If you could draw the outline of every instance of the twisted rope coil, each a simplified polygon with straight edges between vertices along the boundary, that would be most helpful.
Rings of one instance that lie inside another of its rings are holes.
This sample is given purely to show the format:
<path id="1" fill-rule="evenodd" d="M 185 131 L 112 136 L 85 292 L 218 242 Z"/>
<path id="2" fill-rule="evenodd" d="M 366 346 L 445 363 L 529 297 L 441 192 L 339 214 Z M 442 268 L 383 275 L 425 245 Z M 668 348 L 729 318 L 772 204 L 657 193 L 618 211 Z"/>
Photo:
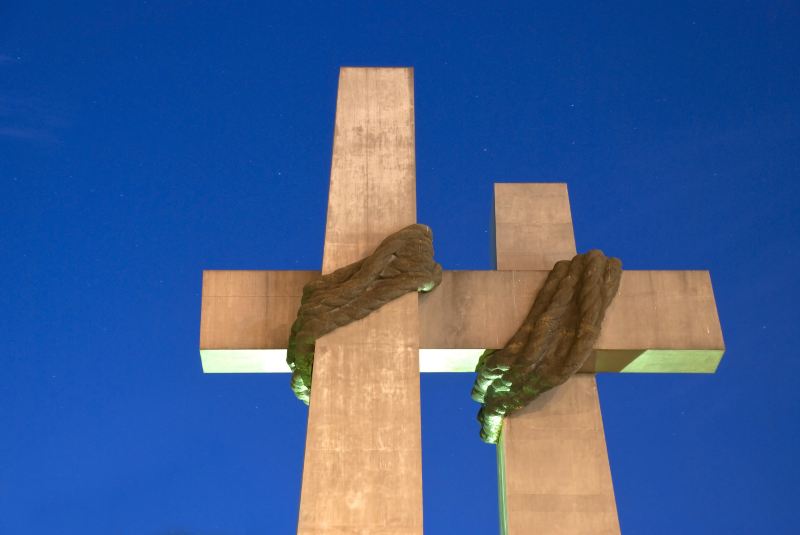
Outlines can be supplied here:
<path id="1" fill-rule="evenodd" d="M 581 368 L 591 354 L 593 346 L 599 336 L 604 314 L 617 292 L 621 277 L 621 261 L 616 258 L 607 258 L 600 250 L 592 250 L 569 261 L 557 262 L 536 297 L 533 305 L 523 324 L 502 350 L 488 350 L 482 355 L 476 368 L 477 376 L 472 392 L 473 399 L 483 404 L 478 414 L 482 441 L 496 443 L 501 433 L 503 418 L 512 412 L 525 406 L 544 392 L 563 383 Z"/>
<path id="2" fill-rule="evenodd" d="M 441 282 L 442 268 L 433 258 L 432 233 L 430 228 L 424 225 L 413 224 L 387 237 L 370 256 L 335 271 L 307 284 L 304 288 L 299 311 L 291 330 L 287 353 L 287 362 L 292 371 L 291 386 L 297 398 L 308 404 L 310 395 L 315 344 L 318 338 L 336 329 L 366 316 L 386 303 L 412 291 L 425 292 L 431 291 Z"/>

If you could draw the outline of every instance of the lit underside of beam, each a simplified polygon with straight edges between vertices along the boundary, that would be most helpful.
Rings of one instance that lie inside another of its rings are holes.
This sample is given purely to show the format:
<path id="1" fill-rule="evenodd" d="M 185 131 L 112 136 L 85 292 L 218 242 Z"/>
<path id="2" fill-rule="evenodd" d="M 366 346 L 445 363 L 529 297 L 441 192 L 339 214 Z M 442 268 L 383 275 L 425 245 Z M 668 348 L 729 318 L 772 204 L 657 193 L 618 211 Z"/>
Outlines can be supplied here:
<path id="1" fill-rule="evenodd" d="M 624 271 L 618 295 L 607 312 L 601 336 L 591 357 L 580 372 L 671 373 L 714 373 L 725 350 L 709 275 L 704 271 Z M 319 274 L 311 271 L 207 271 L 204 275 L 200 352 L 205 373 L 288 373 L 285 346 L 291 324 L 298 308 L 303 285 Z M 543 271 L 445 271 L 441 287 L 419 299 L 420 333 L 420 372 L 472 372 L 484 348 L 501 348 L 522 321 L 547 274 Z"/>
<path id="2" fill-rule="evenodd" d="M 594 355 L 580 372 L 663 373 L 714 373 L 725 350 L 696 350 L 650 349 L 642 351 L 620 350 L 596 350 Z M 285 349 L 205 349 L 200 351 L 204 373 L 289 373 Z M 419 349 L 420 372 L 427 373 L 468 372 L 474 371 L 479 357 L 485 349 Z"/>

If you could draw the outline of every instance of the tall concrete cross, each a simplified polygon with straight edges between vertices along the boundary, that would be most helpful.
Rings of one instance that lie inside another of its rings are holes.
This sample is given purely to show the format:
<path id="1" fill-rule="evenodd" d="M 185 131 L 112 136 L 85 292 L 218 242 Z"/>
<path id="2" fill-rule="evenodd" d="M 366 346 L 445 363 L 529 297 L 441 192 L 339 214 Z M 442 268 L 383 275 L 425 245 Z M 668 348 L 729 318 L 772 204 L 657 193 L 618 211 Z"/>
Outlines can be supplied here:
<path id="1" fill-rule="evenodd" d="M 419 372 L 472 372 L 484 348 L 501 348 L 523 320 L 554 262 L 576 254 L 568 196 L 565 184 L 495 184 L 496 271 L 445 271 L 441 285 L 428 295 L 408 294 L 365 318 L 317 340 L 297 533 L 308 535 L 365 533 L 414 534 L 422 533 L 422 498 Z M 609 308 L 593 355 L 578 375 L 507 419 L 498 449 L 501 532 L 508 534 L 609 534 L 620 533 L 594 372 L 714 372 L 725 351 L 708 271 L 625 271 L 616 299 Z M 413 80 L 411 68 L 343 68 L 340 73 L 322 273 L 326 273 L 368 255 L 386 235 L 416 221 Z M 287 373 L 286 344 L 304 285 L 321 274 L 317 271 L 204 271 L 200 351 L 205 373 Z"/>

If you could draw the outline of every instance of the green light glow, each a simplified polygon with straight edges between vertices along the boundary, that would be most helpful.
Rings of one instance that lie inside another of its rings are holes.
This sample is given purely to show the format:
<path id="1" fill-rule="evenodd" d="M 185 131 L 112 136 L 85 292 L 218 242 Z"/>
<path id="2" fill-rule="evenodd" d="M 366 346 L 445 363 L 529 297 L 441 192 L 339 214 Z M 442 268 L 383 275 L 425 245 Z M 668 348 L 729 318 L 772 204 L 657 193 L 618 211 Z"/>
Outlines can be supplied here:
<path id="1" fill-rule="evenodd" d="M 290 369 L 286 363 L 286 349 L 201 349 L 200 353 L 204 373 L 290 373 Z M 421 349 L 419 352 L 420 368 L 421 373 L 436 373 L 473 372 L 479 357 L 485 349 Z"/>
<path id="2" fill-rule="evenodd" d="M 504 445 L 502 433 L 496 446 L 498 478 L 498 497 L 499 513 L 500 535 L 506 535 L 508 530 L 507 523 L 506 490 L 506 481 L 505 477 L 506 471 L 504 456 Z"/>
<path id="3" fill-rule="evenodd" d="M 685 350 L 651 349 L 644 351 L 619 371 L 626 373 L 715 373 L 725 350 Z"/>
<path id="4" fill-rule="evenodd" d="M 645 351 L 631 350 L 595 350 L 596 363 L 593 369 L 597 372 L 652 373 L 714 373 L 724 353 L 722 349 L 690 350 L 654 349 Z M 200 353 L 204 373 L 289 373 L 285 349 L 201 349 Z M 419 349 L 420 369 L 421 373 L 452 373 L 473 372 L 483 349 Z"/>

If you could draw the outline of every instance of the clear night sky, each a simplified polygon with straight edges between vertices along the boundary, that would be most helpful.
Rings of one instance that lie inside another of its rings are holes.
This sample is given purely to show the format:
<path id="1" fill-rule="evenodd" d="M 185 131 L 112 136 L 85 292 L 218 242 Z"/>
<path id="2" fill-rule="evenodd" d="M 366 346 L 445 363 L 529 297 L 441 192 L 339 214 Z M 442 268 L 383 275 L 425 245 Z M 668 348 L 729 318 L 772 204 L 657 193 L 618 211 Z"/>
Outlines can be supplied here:
<path id="1" fill-rule="evenodd" d="M 578 249 L 600 248 L 632 269 L 710 269 L 728 350 L 716 375 L 605 375 L 598 378 L 621 526 L 624 534 L 716 534 L 797 533 L 800 407 L 796 317 L 800 179 L 800 9 L 796 1 L 671 3 L 667 6 L 523 3 L 495 8 L 464 2 L 435 7 L 407 2 L 338 5 L 223 2 L 40 2 L 16 0 L 0 5 L 0 432 L 0 535 L 201 535 L 290 534 L 296 523 L 307 410 L 291 393 L 287 375 L 203 376 L 197 351 L 202 269 L 319 269 L 321 259 L 338 69 L 342 65 L 412 65 L 416 72 L 418 219 L 434 228 L 437 259 L 448 269 L 489 269 L 492 181 L 568 181 Z M 497 531 L 495 451 L 479 440 L 469 374 L 422 377 L 425 527 L 428 534 L 491 534 Z"/>

